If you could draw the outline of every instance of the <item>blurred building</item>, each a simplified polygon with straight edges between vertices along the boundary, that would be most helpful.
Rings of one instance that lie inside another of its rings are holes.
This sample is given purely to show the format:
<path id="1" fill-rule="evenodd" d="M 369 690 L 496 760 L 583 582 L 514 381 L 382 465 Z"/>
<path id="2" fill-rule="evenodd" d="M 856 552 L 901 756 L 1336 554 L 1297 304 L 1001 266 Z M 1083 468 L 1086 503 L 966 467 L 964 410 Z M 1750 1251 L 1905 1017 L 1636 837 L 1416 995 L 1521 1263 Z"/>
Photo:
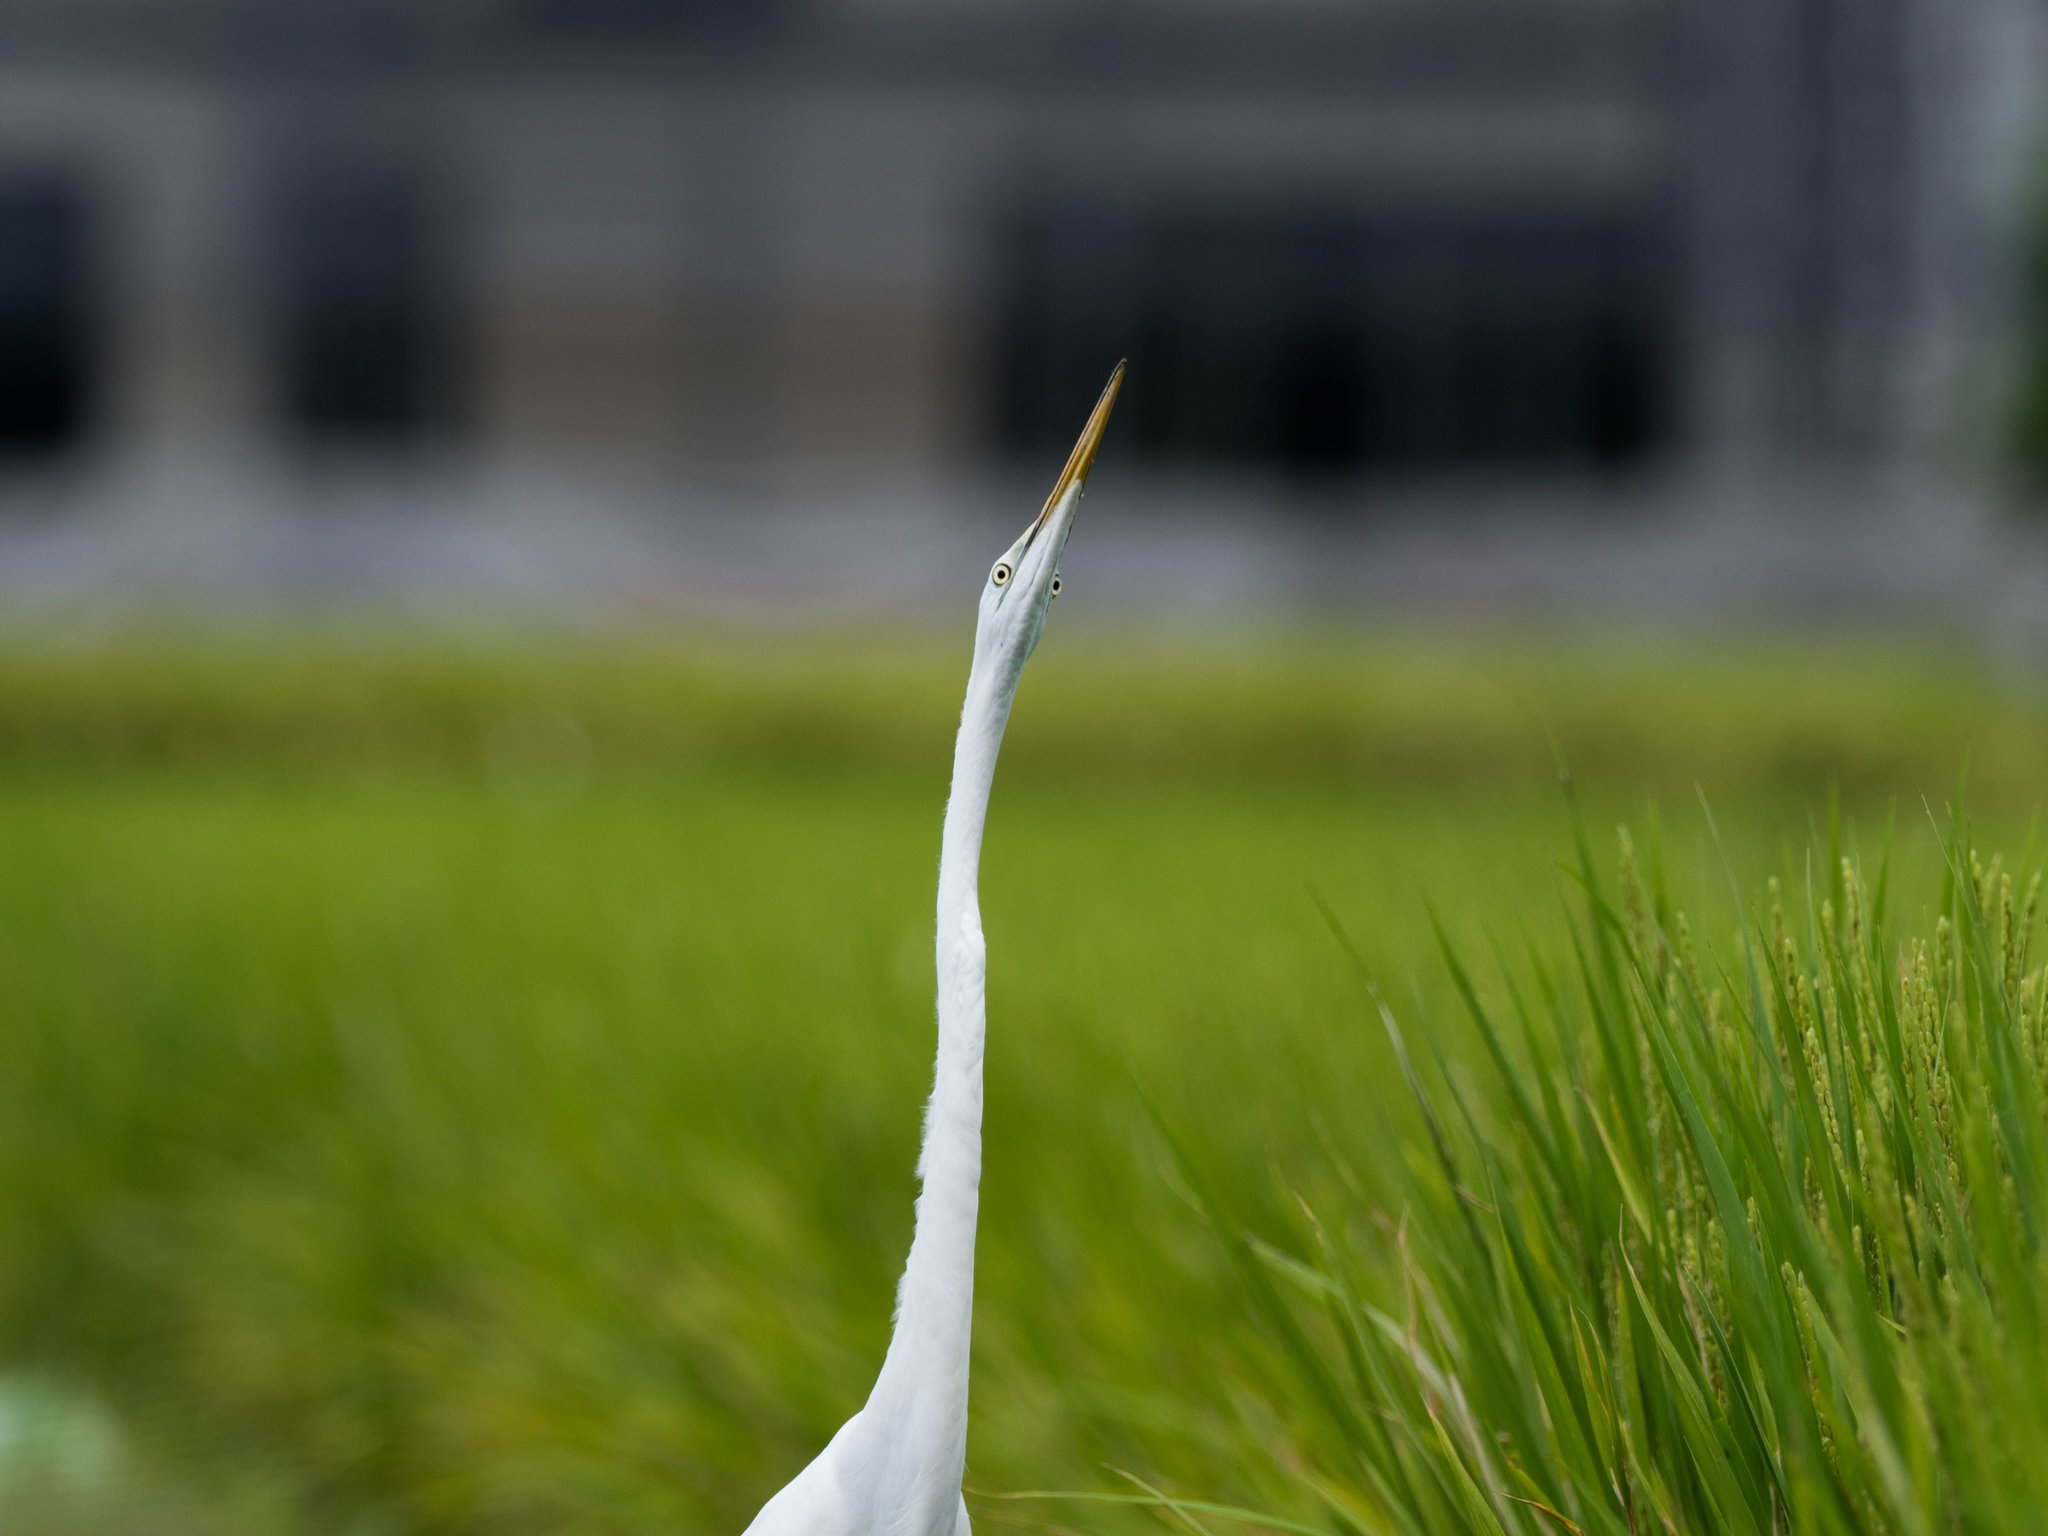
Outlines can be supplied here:
<path id="1" fill-rule="evenodd" d="M 2013 234 L 2032 131 L 2040 27 L 2027 0 L 13 0 L 0 15 L 0 591 L 67 594 L 391 592 L 867 604 L 986 558 L 986 518 L 1028 515 L 1112 362 L 1128 354 L 1133 374 L 1103 468 L 1129 513 L 1097 535 L 1110 581 L 1167 568 L 1228 600 L 1370 592 L 1415 601 L 1790 603 L 1967 586 L 1992 549 L 1967 469 L 2014 315 Z"/>

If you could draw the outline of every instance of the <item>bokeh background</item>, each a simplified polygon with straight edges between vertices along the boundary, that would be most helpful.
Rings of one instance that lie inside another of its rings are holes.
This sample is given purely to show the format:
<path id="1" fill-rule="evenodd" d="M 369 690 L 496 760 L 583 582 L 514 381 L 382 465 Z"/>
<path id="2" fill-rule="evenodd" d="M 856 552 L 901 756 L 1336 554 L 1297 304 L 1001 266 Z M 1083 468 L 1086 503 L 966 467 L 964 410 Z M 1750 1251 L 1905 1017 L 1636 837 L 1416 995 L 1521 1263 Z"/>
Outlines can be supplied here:
<path id="1" fill-rule="evenodd" d="M 2047 756 L 2048 241 L 2041 236 L 2045 15 L 2027 0 L 17 0 L 0 9 L 0 1527 L 55 1536 L 736 1531 L 860 1401 L 885 1338 L 930 1060 L 930 879 L 974 592 L 1041 499 L 1114 361 L 1131 369 L 1006 750 L 983 882 L 992 953 L 988 1144 L 970 1489 L 982 1529 L 1153 1529 L 1145 1511 L 999 1495 L 1124 1487 L 1114 1470 L 1327 1523 L 1220 1253 L 1160 1137 L 1162 1121 L 1275 1244 L 1310 1198 L 1375 1254 L 1398 1240 L 1387 1175 L 1415 1131 L 1384 1037 L 1322 909 L 1452 1071 L 1466 1048 L 1430 919 L 1476 956 L 1561 954 L 1562 756 L 1602 858 L 1621 819 L 1709 936 L 1766 877 L 1807 881 L 1815 827 L 1890 867 L 1901 910 L 1923 912 L 1940 873 L 1934 825 L 1960 782 L 1988 845 L 2025 843 Z"/>
<path id="2" fill-rule="evenodd" d="M 1330 610 L 1953 617 L 1997 596 L 2024 610 L 1989 489 L 2028 436 L 2029 238 L 2041 23 L 2026 0 L 1549 0 L 1004 3 L 1000 0 L 19 0 L 0 38 L 0 445 L 8 457 L 0 584 L 23 601 L 412 598 L 869 614 L 883 604 L 934 611 L 1043 479 L 1117 356 L 1133 363 L 1088 578 L 1127 610 L 1199 614 L 1314 604 Z"/>

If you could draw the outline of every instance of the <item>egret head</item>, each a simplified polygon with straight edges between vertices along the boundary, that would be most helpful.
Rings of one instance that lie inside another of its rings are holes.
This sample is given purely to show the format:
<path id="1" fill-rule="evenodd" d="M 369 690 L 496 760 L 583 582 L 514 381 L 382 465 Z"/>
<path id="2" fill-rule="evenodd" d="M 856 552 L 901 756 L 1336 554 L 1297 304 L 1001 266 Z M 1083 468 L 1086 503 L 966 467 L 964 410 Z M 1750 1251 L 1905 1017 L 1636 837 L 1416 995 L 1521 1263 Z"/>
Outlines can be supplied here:
<path id="1" fill-rule="evenodd" d="M 1037 644 L 1051 603 L 1062 590 L 1060 559 L 1124 373 L 1124 363 L 1118 363 L 1040 514 L 988 571 L 981 594 L 976 644 L 976 664 L 986 663 L 1013 679 Z"/>

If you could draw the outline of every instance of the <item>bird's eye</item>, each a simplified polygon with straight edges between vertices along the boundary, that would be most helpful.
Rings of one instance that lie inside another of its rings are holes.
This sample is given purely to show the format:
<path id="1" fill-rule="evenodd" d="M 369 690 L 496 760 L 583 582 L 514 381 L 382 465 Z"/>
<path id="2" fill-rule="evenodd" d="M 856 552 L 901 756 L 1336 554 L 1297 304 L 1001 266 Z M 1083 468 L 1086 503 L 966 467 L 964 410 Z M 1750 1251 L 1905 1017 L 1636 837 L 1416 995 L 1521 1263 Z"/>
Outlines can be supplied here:
<path id="1" fill-rule="evenodd" d="M 991 582 L 998 587 L 1005 586 L 1011 578 L 1012 570 L 1008 562 L 999 562 L 994 568 L 991 574 Z"/>
<path id="2" fill-rule="evenodd" d="M 1059 596 L 1063 588 L 1063 578 L 1056 572 L 1051 584 L 1050 590 L 1053 597 Z"/>

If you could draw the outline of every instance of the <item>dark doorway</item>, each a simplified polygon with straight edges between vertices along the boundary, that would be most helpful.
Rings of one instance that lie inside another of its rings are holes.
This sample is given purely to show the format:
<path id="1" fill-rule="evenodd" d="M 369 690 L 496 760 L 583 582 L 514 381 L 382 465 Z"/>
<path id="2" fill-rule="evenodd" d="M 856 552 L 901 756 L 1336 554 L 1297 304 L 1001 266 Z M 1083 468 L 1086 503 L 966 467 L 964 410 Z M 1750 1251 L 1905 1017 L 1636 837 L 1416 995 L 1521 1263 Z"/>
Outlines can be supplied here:
<path id="1" fill-rule="evenodd" d="M 1653 457 L 1670 436 L 1671 303 L 1668 259 L 1659 221 L 1642 213 L 1564 209 L 1207 212 L 1120 209 L 1077 200 L 1036 207 L 1000 231 L 1005 302 L 994 353 L 997 438 L 1008 451 L 1043 457 L 1071 439 L 1075 400 L 1086 401 L 1116 357 L 1131 357 L 1128 433 L 1134 450 L 1165 464 L 1262 470 L 1298 480 L 1425 475 L 1484 468 L 1623 470 Z"/>
<path id="2" fill-rule="evenodd" d="M 18 462 L 53 458 L 76 446 L 86 431 L 93 386 L 95 297 L 90 266 L 89 216 L 83 195 L 69 183 L 54 178 L 0 179 L 0 457 Z"/>
<path id="3" fill-rule="evenodd" d="M 451 424 L 458 362 L 443 228 L 421 179 L 387 167 L 329 162 L 300 168 L 279 190 L 275 211 L 277 322 L 283 409 L 290 424 L 309 437 L 402 444 L 426 438 Z"/>

